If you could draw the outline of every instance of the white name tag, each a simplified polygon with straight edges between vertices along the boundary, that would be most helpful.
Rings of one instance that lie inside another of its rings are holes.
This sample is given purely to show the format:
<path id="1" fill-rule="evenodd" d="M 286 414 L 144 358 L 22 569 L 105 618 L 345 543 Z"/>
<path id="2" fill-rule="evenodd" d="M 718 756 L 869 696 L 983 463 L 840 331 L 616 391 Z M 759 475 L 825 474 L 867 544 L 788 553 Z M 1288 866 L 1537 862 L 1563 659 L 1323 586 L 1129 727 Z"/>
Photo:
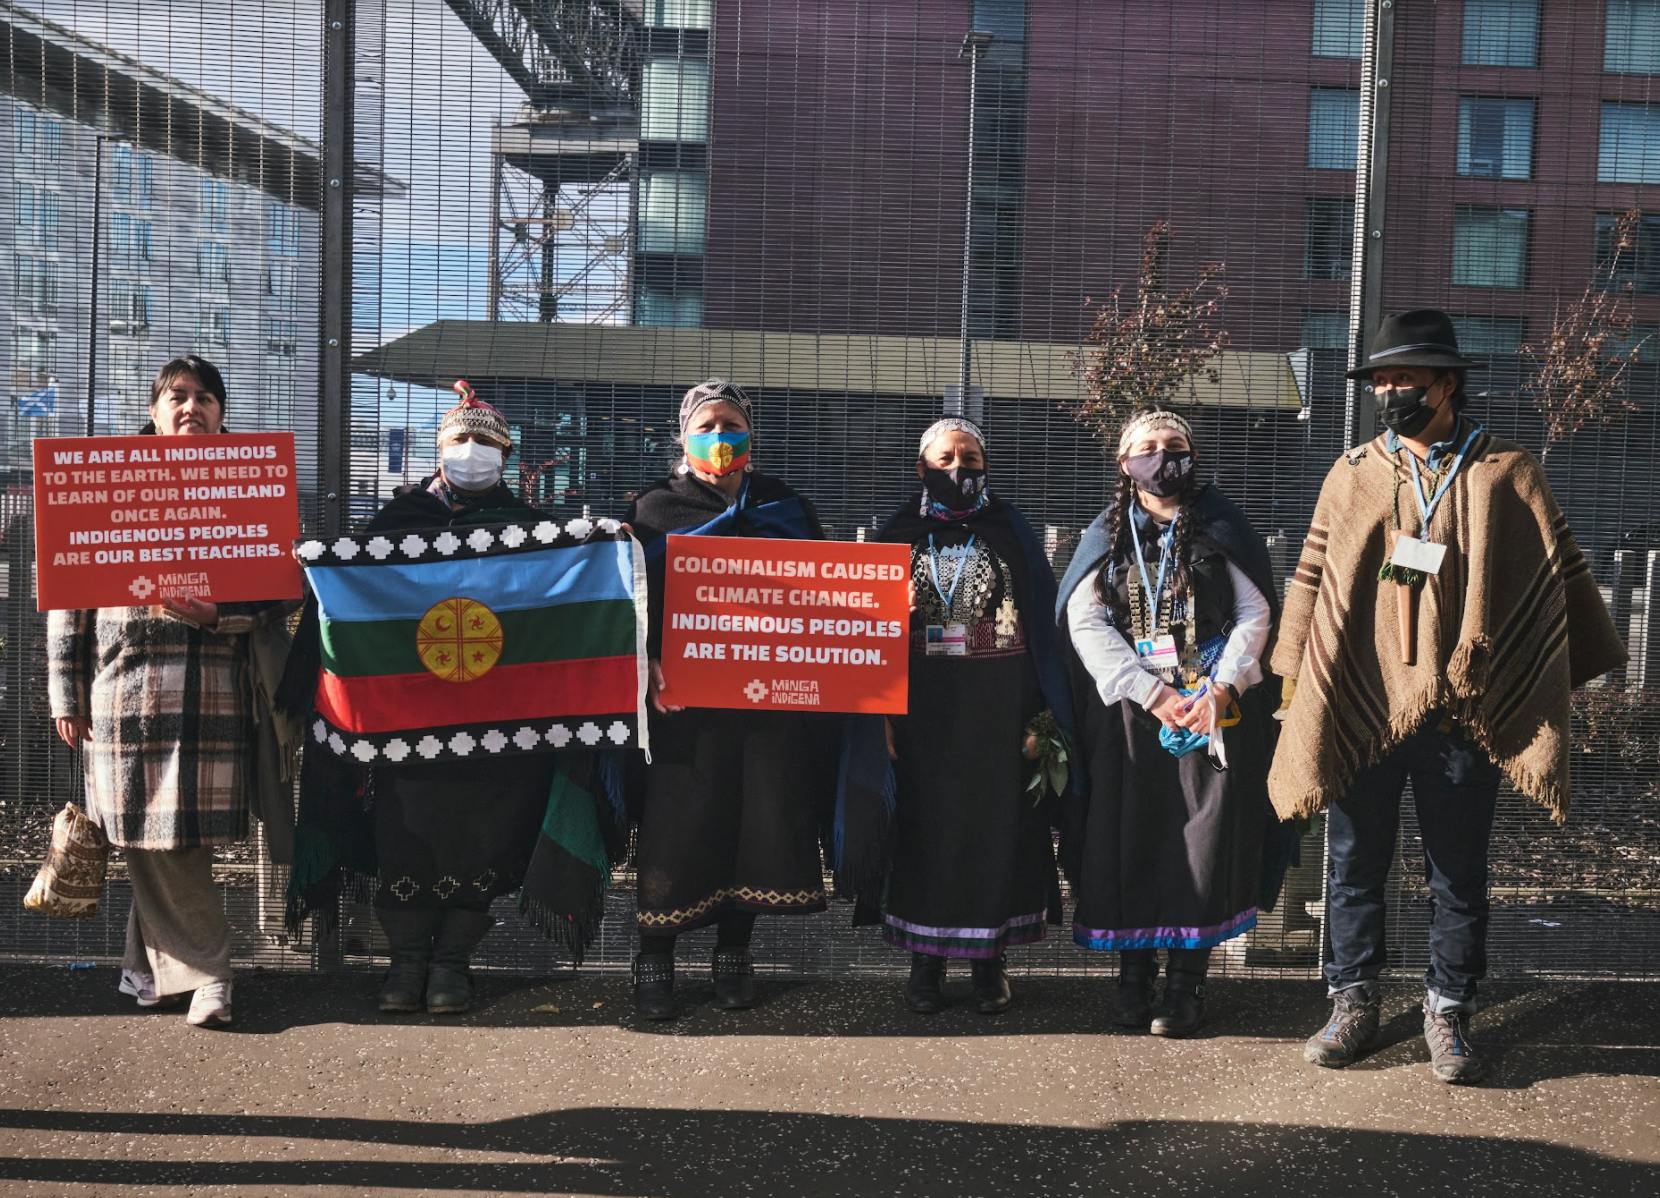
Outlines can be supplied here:
<path id="1" fill-rule="evenodd" d="M 1177 668 L 1180 664 L 1180 654 L 1173 636 L 1165 635 L 1138 639 L 1135 644 L 1136 651 L 1143 667 L 1152 670 Z"/>
<path id="2" fill-rule="evenodd" d="M 966 656 L 968 651 L 968 630 L 965 623 L 953 622 L 941 625 L 931 624 L 925 626 L 925 653 L 930 656 Z"/>
<path id="3" fill-rule="evenodd" d="M 1391 559 L 1393 565 L 1422 572 L 1428 575 L 1438 575 L 1448 549 L 1445 545 L 1421 540 L 1412 536 L 1401 535 L 1396 540 Z"/>

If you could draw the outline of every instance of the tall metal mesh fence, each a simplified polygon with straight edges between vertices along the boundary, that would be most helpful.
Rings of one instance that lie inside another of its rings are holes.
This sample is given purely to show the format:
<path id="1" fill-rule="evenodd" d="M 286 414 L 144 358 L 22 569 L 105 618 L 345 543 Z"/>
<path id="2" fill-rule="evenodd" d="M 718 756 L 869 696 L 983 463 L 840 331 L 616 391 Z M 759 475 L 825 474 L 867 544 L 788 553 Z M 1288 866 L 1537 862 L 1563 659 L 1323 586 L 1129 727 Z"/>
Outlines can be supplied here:
<path id="1" fill-rule="evenodd" d="M 1564 830 L 1507 792 L 1493 837 L 1494 976 L 1653 975 L 1660 937 L 1660 712 L 1649 611 L 1660 551 L 1654 477 L 1658 299 L 1648 185 L 1660 176 L 1659 17 L 1650 4 L 1534 0 L 1107 3 L 989 0 L 764 4 L 743 0 L 316 0 L 310 4 L 3 0 L 7 57 L 0 70 L 12 219 L 0 273 L 10 391 L 6 467 L 0 953 L 102 960 L 120 952 L 121 898 L 93 925 L 55 926 L 17 909 L 52 810 L 78 791 L 75 762 L 48 734 L 31 575 L 27 439 L 84 429 L 90 351 L 99 429 L 136 425 L 154 366 L 188 348 L 226 364 L 237 428 L 293 428 L 300 437 L 308 529 L 360 526 L 396 487 L 431 475 L 437 419 L 465 377 L 514 424 L 513 485 L 559 516 L 619 514 L 633 493 L 672 468 L 678 394 L 710 373 L 734 377 L 757 395 L 756 458 L 813 498 L 833 536 L 850 540 L 882 523 L 908 490 L 919 431 L 947 410 L 983 420 L 995 487 L 1023 507 L 1062 569 L 1081 530 L 1106 502 L 1111 468 L 1098 438 L 1074 417 L 1102 312 L 1138 302 L 1138 278 L 1168 292 L 1214 271 L 1224 351 L 1184 388 L 1207 468 L 1269 538 L 1281 576 L 1289 573 L 1327 468 L 1374 427 L 1369 398 L 1342 381 L 1351 352 L 1386 310 L 1444 306 L 1482 370 L 1471 376 L 1473 413 L 1540 455 L 1633 650 L 1631 666 L 1576 698 L 1575 812 Z M 1570 429 L 1534 397 L 1540 357 L 1577 303 L 1600 294 L 1632 317 L 1608 351 L 1644 342 L 1619 396 L 1623 420 Z M 279 964 L 369 962 L 380 947 L 367 907 L 348 907 L 338 941 L 278 948 L 273 915 L 283 878 L 226 853 L 227 899 L 246 959 Z M 1277 911 L 1223 955 L 1222 971 L 1312 975 L 1319 956 L 1322 855 L 1317 821 Z M 893 970 L 903 961 L 836 909 L 808 920 L 762 920 L 758 958 L 810 974 Z M 1392 891 L 1391 962 L 1405 974 L 1423 968 L 1428 905 L 1409 800 Z M 485 963 L 541 971 L 558 957 L 503 906 Z M 619 968 L 632 950 L 629 888 L 618 886 L 594 959 Z M 1101 967 L 1058 935 L 1013 962 L 1036 971 Z M 89 240 L 96 211 L 101 245 L 99 318 L 88 341 Z M 329 172 L 328 146 L 349 148 L 349 170 Z"/>

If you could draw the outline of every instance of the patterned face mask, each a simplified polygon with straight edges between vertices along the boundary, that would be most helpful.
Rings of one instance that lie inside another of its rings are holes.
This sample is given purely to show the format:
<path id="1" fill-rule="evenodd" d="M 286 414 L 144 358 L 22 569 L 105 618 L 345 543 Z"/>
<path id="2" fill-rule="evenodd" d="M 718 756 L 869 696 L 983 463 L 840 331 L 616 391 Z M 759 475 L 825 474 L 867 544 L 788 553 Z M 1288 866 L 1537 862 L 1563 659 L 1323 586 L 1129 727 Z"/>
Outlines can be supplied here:
<path id="1" fill-rule="evenodd" d="M 723 476 L 744 469 L 748 462 L 750 450 L 750 436 L 749 431 L 690 433 L 685 440 L 685 448 L 688 461 L 694 470 L 710 475 Z"/>
<path id="2" fill-rule="evenodd" d="M 975 508 L 985 491 L 988 472 L 983 468 L 956 467 L 948 470 L 924 465 L 923 486 L 929 498 L 947 511 L 960 512 Z"/>

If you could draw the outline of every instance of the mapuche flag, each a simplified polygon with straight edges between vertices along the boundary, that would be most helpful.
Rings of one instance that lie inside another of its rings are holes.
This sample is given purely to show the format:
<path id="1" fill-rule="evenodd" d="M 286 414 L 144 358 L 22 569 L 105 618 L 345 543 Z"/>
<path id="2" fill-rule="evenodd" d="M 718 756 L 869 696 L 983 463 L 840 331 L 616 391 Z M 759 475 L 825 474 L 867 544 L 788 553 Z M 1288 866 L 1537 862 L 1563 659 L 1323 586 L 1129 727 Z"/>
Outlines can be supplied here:
<path id="1" fill-rule="evenodd" d="M 318 603 L 322 658 L 311 733 L 314 741 L 362 764 L 480 759 L 569 748 L 646 746 L 647 594 L 643 551 L 615 520 L 536 521 L 302 541 L 297 548 Z"/>

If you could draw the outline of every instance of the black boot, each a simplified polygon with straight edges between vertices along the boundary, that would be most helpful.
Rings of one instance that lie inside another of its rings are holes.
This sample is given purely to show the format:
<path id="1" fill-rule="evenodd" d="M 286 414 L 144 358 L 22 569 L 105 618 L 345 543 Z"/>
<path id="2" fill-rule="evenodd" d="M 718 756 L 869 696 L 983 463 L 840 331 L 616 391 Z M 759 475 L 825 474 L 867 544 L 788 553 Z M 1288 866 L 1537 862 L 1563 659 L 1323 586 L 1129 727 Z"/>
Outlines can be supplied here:
<path id="1" fill-rule="evenodd" d="M 406 1013 L 420 1011 L 424 1004 L 429 959 L 440 912 L 430 909 L 400 909 L 376 908 L 376 914 L 389 944 L 390 964 L 378 997 L 379 1010 L 388 1013 Z"/>
<path id="2" fill-rule="evenodd" d="M 1007 975 L 1005 958 L 1000 954 L 992 959 L 976 959 L 971 962 L 972 986 L 976 998 L 978 1011 L 983 1014 L 1000 1014 L 1008 1008 L 1013 999 Z"/>
<path id="3" fill-rule="evenodd" d="M 946 969 L 946 958 L 920 953 L 912 953 L 910 974 L 905 991 L 906 1004 L 914 1012 L 926 1014 L 938 1013 L 946 1006 L 941 992 Z"/>
<path id="4" fill-rule="evenodd" d="M 1153 949 L 1121 950 L 1114 1017 L 1119 1026 L 1147 1029 L 1153 1017 L 1154 984 L 1158 971 L 1157 956 Z"/>
<path id="5" fill-rule="evenodd" d="M 714 989 L 714 1006 L 727 1010 L 742 1010 L 753 1006 L 755 1000 L 754 971 L 749 947 L 717 946 L 713 954 L 712 969 Z"/>
<path id="6" fill-rule="evenodd" d="M 673 1019 L 678 1014 L 674 996 L 674 960 L 672 955 L 648 954 L 641 953 L 635 956 L 632 980 L 636 1014 L 643 1019 L 658 1021 Z"/>
<path id="7" fill-rule="evenodd" d="M 470 958 L 477 945 L 494 925 L 494 919 L 490 912 L 454 908 L 444 910 L 434 939 L 426 991 L 426 1008 L 430 1014 L 463 1013 L 469 1008 L 473 990 L 470 974 Z"/>
<path id="8" fill-rule="evenodd" d="M 1209 949 L 1171 949 L 1169 955 L 1168 977 L 1164 997 L 1149 1029 L 1154 1035 L 1177 1038 L 1191 1035 L 1204 1025 L 1204 984 L 1208 967 Z"/>

